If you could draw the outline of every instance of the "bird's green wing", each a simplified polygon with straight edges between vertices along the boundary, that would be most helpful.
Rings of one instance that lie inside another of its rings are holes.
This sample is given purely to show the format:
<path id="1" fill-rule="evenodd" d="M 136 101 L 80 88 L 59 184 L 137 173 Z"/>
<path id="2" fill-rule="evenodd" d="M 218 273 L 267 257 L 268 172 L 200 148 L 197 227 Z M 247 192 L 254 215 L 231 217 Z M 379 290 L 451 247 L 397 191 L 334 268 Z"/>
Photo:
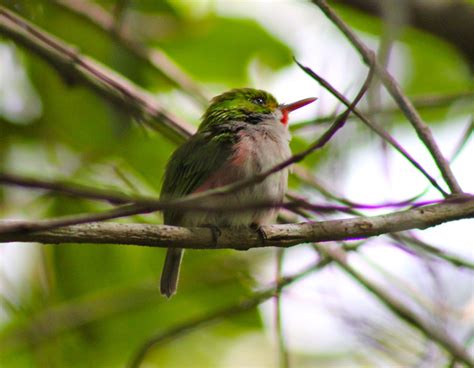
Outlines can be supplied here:
<path id="1" fill-rule="evenodd" d="M 235 140 L 235 134 L 231 133 L 222 133 L 218 135 L 211 135 L 207 133 L 197 133 L 174 152 L 166 168 L 161 194 L 161 198 L 166 199 L 178 198 L 192 193 L 201 186 L 229 160 L 233 152 L 233 144 Z M 178 225 L 180 221 L 181 213 L 177 211 L 169 210 L 164 210 L 164 224 Z"/>

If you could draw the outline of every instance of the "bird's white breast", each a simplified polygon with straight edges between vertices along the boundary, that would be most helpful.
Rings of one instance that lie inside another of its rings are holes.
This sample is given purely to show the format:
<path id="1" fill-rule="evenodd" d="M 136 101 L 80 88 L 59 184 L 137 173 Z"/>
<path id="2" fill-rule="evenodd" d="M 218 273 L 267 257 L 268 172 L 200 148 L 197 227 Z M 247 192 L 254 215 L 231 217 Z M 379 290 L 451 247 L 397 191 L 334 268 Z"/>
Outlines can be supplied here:
<path id="1" fill-rule="evenodd" d="M 264 172 L 287 159 L 292 155 L 289 147 L 290 135 L 286 127 L 277 120 L 272 119 L 255 125 L 250 125 L 238 133 L 240 138 L 235 151 L 234 158 L 239 161 L 238 172 L 239 179 L 246 179 L 260 173 Z M 287 188 L 288 174 L 288 169 L 286 168 L 271 175 L 261 182 L 239 191 L 225 196 L 213 197 L 206 202 L 213 205 L 224 206 L 251 206 L 258 203 L 271 201 L 276 203 L 283 200 Z M 184 222 L 188 226 L 211 225 L 222 226 L 247 226 L 251 224 L 263 224 L 273 222 L 279 210 L 270 208 L 271 209 L 255 209 L 247 211 L 228 211 L 220 213 L 213 212 L 205 213 L 194 213 L 187 216 Z"/>
<path id="2" fill-rule="evenodd" d="M 269 123 L 263 122 L 249 130 L 242 133 L 241 143 L 250 147 L 250 153 L 246 162 L 245 169 L 245 176 L 250 177 L 256 174 L 267 171 L 290 157 L 291 153 L 289 146 L 290 136 L 285 126 L 279 122 L 269 121 Z M 251 187 L 245 192 L 241 194 L 245 196 L 249 195 L 252 200 L 266 200 L 281 201 L 286 191 L 287 187 L 288 169 L 284 169 L 267 177 L 264 181 Z"/>

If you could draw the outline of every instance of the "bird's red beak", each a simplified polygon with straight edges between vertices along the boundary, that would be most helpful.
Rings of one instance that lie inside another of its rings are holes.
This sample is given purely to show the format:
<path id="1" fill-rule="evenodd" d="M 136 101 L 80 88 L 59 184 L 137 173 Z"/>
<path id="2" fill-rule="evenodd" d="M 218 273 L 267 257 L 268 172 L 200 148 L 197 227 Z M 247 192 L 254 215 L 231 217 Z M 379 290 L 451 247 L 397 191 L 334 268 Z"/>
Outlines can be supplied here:
<path id="1" fill-rule="evenodd" d="M 279 106 L 279 108 L 282 113 L 282 116 L 281 121 L 285 126 L 288 122 L 288 114 L 293 111 L 309 104 L 317 100 L 317 98 L 308 98 L 304 99 L 288 104 L 283 104 Z"/>

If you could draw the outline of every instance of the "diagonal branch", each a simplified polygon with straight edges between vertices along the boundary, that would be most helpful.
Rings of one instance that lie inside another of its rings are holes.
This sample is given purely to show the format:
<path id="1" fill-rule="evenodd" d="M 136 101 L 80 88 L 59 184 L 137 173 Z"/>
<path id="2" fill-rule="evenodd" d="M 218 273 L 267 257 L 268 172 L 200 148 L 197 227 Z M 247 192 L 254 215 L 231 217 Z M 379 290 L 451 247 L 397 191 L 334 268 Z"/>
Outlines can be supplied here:
<path id="1" fill-rule="evenodd" d="M 341 267 L 346 272 L 384 304 L 389 309 L 400 318 L 418 330 L 428 338 L 434 341 L 446 350 L 454 358 L 470 366 L 474 365 L 474 361 L 469 355 L 466 350 L 455 341 L 448 335 L 429 323 L 425 321 L 418 316 L 406 306 L 384 290 L 379 286 L 373 283 L 347 263 L 345 254 L 342 250 L 319 247 L 322 252 L 327 255 Z"/>
<path id="2" fill-rule="evenodd" d="M 467 90 L 458 93 L 438 94 L 434 94 L 422 95 L 410 97 L 414 106 L 418 110 L 422 110 L 447 107 L 456 102 L 460 102 L 469 106 L 471 106 L 474 98 L 474 91 Z M 330 122 L 334 120 L 334 115 L 327 115 L 293 123 L 289 127 L 292 132 L 295 132 L 301 129 Z M 377 107 L 362 111 L 361 114 L 366 117 L 370 117 L 390 115 L 400 113 L 399 108 L 394 106 L 387 106 L 383 107 Z M 350 120 L 355 118 L 354 116 L 350 116 Z"/>
<path id="3" fill-rule="evenodd" d="M 393 147 L 412 164 L 415 168 L 419 170 L 438 191 L 446 197 L 447 193 L 443 190 L 433 177 L 431 177 L 428 173 L 405 149 L 381 126 L 373 121 L 371 121 L 357 109 L 352 110 L 356 116 L 367 126 Z M 301 64 L 295 60 L 298 66 L 306 73 L 313 78 L 344 104 L 349 107 L 349 101 L 330 84 L 311 69 Z"/>
<path id="4" fill-rule="evenodd" d="M 421 240 L 415 237 L 414 234 L 408 234 L 391 234 L 391 238 L 395 240 L 399 244 L 408 245 L 412 246 L 412 252 L 413 248 L 418 252 L 422 251 L 427 255 L 441 259 L 452 264 L 453 266 L 458 267 L 467 268 L 474 271 L 474 262 L 464 258 L 449 251 L 436 247 Z"/>
<path id="5" fill-rule="evenodd" d="M 0 5 L 0 34 L 5 35 L 29 50 L 45 59 L 70 83 L 80 82 L 91 88 L 101 96 L 117 105 L 155 129 L 161 132 L 166 136 L 176 142 L 182 142 L 184 137 L 189 137 L 194 128 L 163 109 L 153 97 L 125 78 L 115 73 L 91 58 L 81 54 L 74 48 L 59 40 L 10 11 Z"/>
<path id="6" fill-rule="evenodd" d="M 70 0 L 56 0 L 56 4 L 66 10 L 82 18 L 89 23 L 105 32 L 119 41 L 121 45 L 145 62 L 149 66 L 158 71 L 172 83 L 177 86 L 195 100 L 201 105 L 206 105 L 209 99 L 198 85 L 188 76 L 162 51 L 155 47 L 151 49 L 142 44 L 133 36 L 132 31 L 127 28 L 125 24 L 117 28 L 115 18 L 99 5 L 95 3 L 85 0 L 80 1 Z"/>
<path id="7" fill-rule="evenodd" d="M 436 142 L 429 127 L 428 127 L 414 107 L 412 103 L 403 93 L 400 86 L 397 82 L 380 63 L 376 61 L 373 53 L 359 38 L 349 27 L 329 6 L 325 0 L 312 0 L 321 10 L 339 29 L 360 54 L 366 65 L 374 67 L 377 74 L 380 78 L 385 87 L 410 122 L 414 128 L 418 136 L 427 148 L 433 158 L 445 181 L 453 194 L 458 194 L 463 192 L 452 172 L 448 161 L 443 155 Z"/>

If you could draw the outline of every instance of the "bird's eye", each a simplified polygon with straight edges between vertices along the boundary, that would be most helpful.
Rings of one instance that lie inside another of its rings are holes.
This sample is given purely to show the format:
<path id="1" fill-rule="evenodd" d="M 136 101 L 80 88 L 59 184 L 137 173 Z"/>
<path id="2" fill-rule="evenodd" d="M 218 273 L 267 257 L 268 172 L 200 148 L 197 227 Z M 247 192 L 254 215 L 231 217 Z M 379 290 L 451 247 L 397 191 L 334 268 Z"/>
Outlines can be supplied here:
<path id="1" fill-rule="evenodd" d="M 257 97 L 253 99 L 253 102 L 258 105 L 264 105 L 265 101 L 262 97 Z"/>

